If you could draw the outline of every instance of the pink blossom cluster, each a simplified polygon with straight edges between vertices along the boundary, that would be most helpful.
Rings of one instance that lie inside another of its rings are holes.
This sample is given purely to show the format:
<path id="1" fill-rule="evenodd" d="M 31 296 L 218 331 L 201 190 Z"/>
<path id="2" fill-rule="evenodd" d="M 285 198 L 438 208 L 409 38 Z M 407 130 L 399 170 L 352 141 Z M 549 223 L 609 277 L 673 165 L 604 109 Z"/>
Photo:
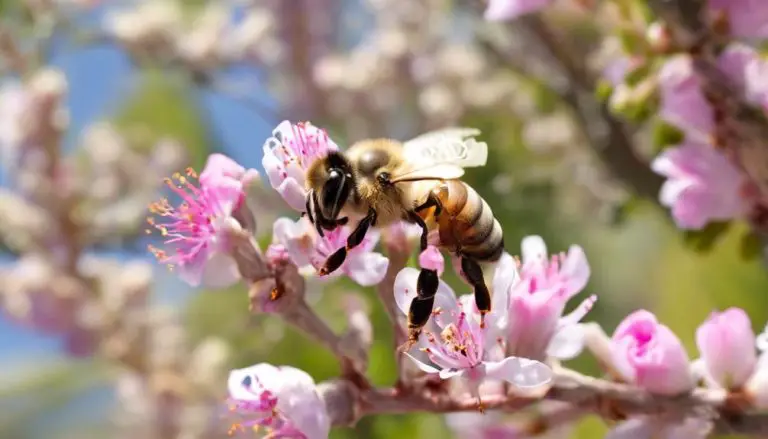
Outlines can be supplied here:
<path id="1" fill-rule="evenodd" d="M 488 384 L 507 382 L 517 393 L 549 388 L 554 378 L 552 364 L 577 357 L 587 344 L 587 325 L 580 322 L 595 304 L 596 296 L 589 296 L 564 316 L 567 303 L 584 290 L 592 273 L 583 248 L 573 245 L 566 252 L 550 255 L 542 237 L 533 235 L 522 239 L 520 260 L 505 252 L 496 265 L 492 280 L 493 296 L 492 311 L 482 321 L 472 294 L 457 295 L 449 285 L 440 279 L 432 315 L 417 342 L 404 354 L 422 372 L 466 386 L 482 408 L 484 398 L 504 395 L 504 386 L 488 392 Z M 768 335 L 755 336 L 745 311 L 734 308 L 712 314 L 698 329 L 696 337 L 700 358 L 692 362 L 678 337 L 647 310 L 632 312 L 619 324 L 609 343 L 609 356 L 604 365 L 617 381 L 632 384 L 652 394 L 671 396 L 686 394 L 698 386 L 745 394 L 757 407 L 768 406 L 768 369 L 764 354 L 759 358 L 754 344 L 762 351 L 768 349 Z M 199 176 L 192 170 L 168 180 L 171 189 L 180 199 L 178 205 L 166 199 L 150 206 L 156 216 L 149 220 L 164 238 L 164 248 L 151 248 L 162 262 L 174 266 L 190 285 L 228 286 L 242 278 L 232 246 L 232 235 L 253 227 L 247 220 L 250 208 L 246 202 L 248 187 L 261 181 L 255 170 L 248 170 L 221 154 L 212 155 Z M 248 429 L 265 432 L 270 437 L 299 438 L 327 438 L 331 422 L 326 404 L 311 377 L 298 369 L 260 364 L 231 372 L 229 386 L 231 412 L 243 419 L 234 425 L 232 432 Z M 281 123 L 265 143 L 263 163 L 270 185 L 295 209 L 306 194 L 305 173 L 311 162 L 338 148 L 323 131 L 307 123 Z M 280 218 L 273 224 L 273 240 L 264 254 L 269 265 L 291 264 L 306 276 L 312 276 L 330 254 L 344 244 L 350 230 L 345 226 L 320 236 L 307 218 Z M 706 427 L 696 418 L 678 422 L 656 416 L 632 417 L 614 428 L 608 438 L 649 437 L 656 433 L 668 437 L 705 437 Z M 362 286 L 376 285 L 383 279 L 390 261 L 375 250 L 380 235 L 374 232 L 352 251 L 339 271 Z M 393 287 L 396 306 L 406 316 L 416 293 L 419 269 L 406 267 L 397 274 Z M 417 259 L 421 267 L 444 273 L 444 256 L 432 244 Z M 402 223 L 386 232 L 403 248 L 413 247 L 415 231 Z M 508 430 L 500 419 L 496 427 L 485 422 L 477 431 L 487 431 L 490 436 Z M 697 92 L 688 79 L 669 89 L 678 94 Z M 664 74 L 674 76 L 670 65 Z"/>
<path id="2" fill-rule="evenodd" d="M 669 208 L 676 224 L 680 229 L 699 230 L 709 223 L 744 217 L 754 203 L 754 193 L 747 178 L 735 163 L 733 157 L 727 156 L 714 139 L 715 131 L 714 111 L 702 92 L 700 80 L 694 72 L 691 56 L 687 54 L 676 54 L 665 59 L 656 77 L 660 100 L 659 116 L 664 121 L 680 129 L 685 136 L 680 143 L 664 150 L 653 161 L 651 167 L 654 172 L 667 178 L 659 195 L 660 203 Z M 766 109 L 768 99 L 765 75 L 768 65 L 757 51 L 743 42 L 730 43 L 719 57 L 719 68 L 743 93 L 746 100 L 759 108 Z M 711 21 L 725 23 L 732 37 L 746 41 L 759 41 L 768 37 L 768 3 L 749 0 L 708 0 L 706 9 Z M 513 19 L 542 9 L 553 4 L 554 0 L 491 0 L 485 12 L 485 18 L 492 21 Z M 632 54 L 612 62 L 603 72 L 614 86 L 620 85 L 629 71 L 638 64 L 642 55 Z M 665 34 L 657 24 L 648 29 L 648 38 L 658 43 L 663 42 Z"/>

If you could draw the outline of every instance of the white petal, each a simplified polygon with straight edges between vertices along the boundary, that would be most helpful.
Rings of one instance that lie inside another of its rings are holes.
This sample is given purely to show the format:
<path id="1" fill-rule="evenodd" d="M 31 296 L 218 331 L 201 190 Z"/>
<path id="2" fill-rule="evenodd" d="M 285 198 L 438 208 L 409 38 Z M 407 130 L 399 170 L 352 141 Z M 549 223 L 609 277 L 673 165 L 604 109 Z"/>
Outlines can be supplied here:
<path id="1" fill-rule="evenodd" d="M 245 368 L 230 371 L 228 382 L 228 389 L 230 397 L 234 399 L 245 400 L 253 400 L 258 399 L 259 395 L 258 391 L 255 392 L 248 389 L 259 389 L 259 383 L 264 385 L 265 381 L 272 382 L 279 381 L 279 372 L 277 368 L 267 363 L 261 363 L 256 365 Z"/>
<path id="2" fill-rule="evenodd" d="M 405 351 L 404 355 L 411 359 L 416 366 L 421 370 L 427 373 L 433 374 L 438 373 L 440 373 L 440 370 L 434 367 L 422 362 L 411 355 Z"/>
<path id="3" fill-rule="evenodd" d="M 523 264 L 539 261 L 543 261 L 547 259 L 547 248 L 544 240 L 540 236 L 534 235 L 524 237 L 521 244 L 522 260 Z"/>
<path id="4" fill-rule="evenodd" d="M 579 324 L 573 325 L 566 325 L 559 328 L 552 337 L 547 348 L 547 356 L 553 357 L 562 360 L 568 360 L 577 357 L 582 351 L 584 347 L 584 330 L 583 326 Z"/>
<path id="5" fill-rule="evenodd" d="M 541 362 L 529 359 L 517 357 L 508 357 L 503 360 L 498 362 L 484 362 L 486 369 L 486 374 L 488 378 L 505 380 L 520 388 L 529 388 L 538 387 L 549 384 L 553 378 L 553 373 L 551 368 Z"/>
<path id="6" fill-rule="evenodd" d="M 361 286 L 370 286 L 375 285 L 381 282 L 385 276 L 389 263 L 388 258 L 379 253 L 370 252 L 356 255 L 350 255 L 351 257 L 346 263 L 344 267 L 344 272 L 353 280 Z"/>
<path id="7" fill-rule="evenodd" d="M 405 267 L 397 275 L 394 284 L 394 293 L 397 306 L 403 314 L 407 316 L 411 302 L 416 296 L 416 286 L 419 273 L 419 270 L 409 267 Z"/>
<path id="8" fill-rule="evenodd" d="M 439 373 L 439 377 L 444 380 L 457 376 L 462 375 L 464 371 L 463 369 L 442 369 Z"/>
<path id="9" fill-rule="evenodd" d="M 407 316 L 409 309 L 411 303 L 416 296 L 416 290 L 417 282 L 420 270 L 408 267 L 400 271 L 396 277 L 394 284 L 394 291 L 396 303 L 403 314 Z M 450 314 L 458 309 L 457 300 L 454 292 L 449 285 L 440 279 L 433 309 L 442 311 L 435 320 L 441 328 L 455 317 Z"/>
<path id="10" fill-rule="evenodd" d="M 221 289 L 229 287 L 239 281 L 241 277 L 237 264 L 234 258 L 227 253 L 221 252 L 213 252 L 210 256 L 204 267 L 201 280 L 202 284 L 210 288 L 217 289 Z"/>

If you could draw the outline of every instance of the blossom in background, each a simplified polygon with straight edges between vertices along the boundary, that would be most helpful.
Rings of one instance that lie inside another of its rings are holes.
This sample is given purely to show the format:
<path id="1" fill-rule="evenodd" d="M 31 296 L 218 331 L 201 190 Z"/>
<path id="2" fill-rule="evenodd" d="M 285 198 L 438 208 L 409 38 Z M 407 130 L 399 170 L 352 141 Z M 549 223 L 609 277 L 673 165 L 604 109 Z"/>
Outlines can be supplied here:
<path id="1" fill-rule="evenodd" d="M 753 405 L 757 408 L 762 409 L 768 409 L 768 324 L 765 328 L 755 339 L 755 346 L 760 353 L 752 375 L 744 386 L 745 392 L 752 400 Z"/>
<path id="2" fill-rule="evenodd" d="M 164 250 L 150 245 L 150 250 L 159 261 L 178 271 L 180 278 L 192 286 L 204 285 L 215 288 L 221 288 L 231 285 L 241 278 L 235 261 L 230 254 L 229 232 L 241 230 L 241 225 L 231 216 L 244 200 L 243 184 L 233 178 L 214 178 L 211 166 L 215 166 L 215 161 L 208 166 L 202 172 L 209 177 L 205 182 L 199 181 L 194 170 L 188 168 L 184 176 L 178 173 L 171 178 L 166 179 L 166 183 L 182 201 L 178 206 L 173 206 L 167 198 L 150 204 L 150 211 L 155 216 L 148 218 L 148 223 L 159 231 L 164 240 Z"/>
<path id="3" fill-rule="evenodd" d="M 324 157 L 330 152 L 338 150 L 338 146 L 328 137 L 327 133 L 308 122 L 292 124 L 288 121 L 282 121 L 273 132 L 273 136 L 266 141 L 263 147 L 264 152 L 262 163 L 271 185 L 284 199 L 291 207 L 298 211 L 304 211 L 306 199 L 305 178 L 306 170 L 314 160 Z"/>
<path id="4" fill-rule="evenodd" d="M 287 218 L 279 218 L 273 225 L 273 240 L 269 254 L 277 255 L 283 252 L 299 267 L 308 274 L 316 271 L 322 268 L 327 258 L 337 250 L 344 247 L 353 226 L 339 227 L 331 231 L 326 231 L 324 237 L 320 237 L 307 217 L 302 217 L 297 221 Z M 373 251 L 381 234 L 376 230 L 369 230 L 361 244 L 348 251 L 345 261 L 331 276 L 346 275 L 362 286 L 370 286 L 380 283 L 386 273 L 389 262 L 388 258 L 379 253 Z"/>
<path id="5" fill-rule="evenodd" d="M 510 20 L 526 14 L 536 12 L 550 5 L 554 0 L 490 0 L 484 14 L 484 19 L 492 21 L 497 21 Z"/>
<path id="6" fill-rule="evenodd" d="M 768 3 L 761 0 L 709 0 L 709 8 L 716 13 L 720 12 L 726 14 L 728 21 L 731 34 L 737 37 L 749 39 L 761 39 L 768 38 Z"/>
<path id="7" fill-rule="evenodd" d="M 327 439 L 330 429 L 330 420 L 323 401 L 317 393 L 314 381 L 306 372 L 289 366 L 274 366 L 264 362 L 250 367 L 231 371 L 228 379 L 229 401 L 230 412 L 242 418 L 241 422 L 235 423 L 232 427 L 230 433 L 234 433 L 248 429 L 255 431 L 266 431 L 266 437 L 277 438 Z"/>
<path id="8" fill-rule="evenodd" d="M 764 57 L 753 48 L 745 44 L 739 43 L 730 43 L 718 57 L 718 67 L 739 87 L 743 90 L 746 100 L 754 105 L 759 105 L 764 109 L 768 108 L 768 64 Z"/>
<path id="9" fill-rule="evenodd" d="M 661 68 L 658 75 L 658 81 L 661 98 L 660 116 L 667 122 L 674 125 L 683 131 L 689 139 L 694 139 L 706 141 L 714 126 L 714 115 L 713 110 L 703 94 L 700 81 L 693 71 L 692 58 L 688 55 L 678 55 L 670 58 Z"/>
<path id="10" fill-rule="evenodd" d="M 689 358 L 680 340 L 667 326 L 660 324 L 652 313 L 641 309 L 629 315 L 620 323 L 611 340 L 611 349 L 614 366 L 624 379 L 654 393 L 666 395 L 676 395 L 690 390 L 695 384 L 689 368 Z"/>
<path id="11" fill-rule="evenodd" d="M 715 384 L 727 389 L 738 389 L 749 379 L 753 372 L 757 361 L 755 349 L 755 336 L 749 317 L 741 308 L 730 308 L 722 312 L 713 312 L 705 322 L 696 331 L 696 341 L 705 370 L 705 379 L 711 384 Z"/>
<path id="12" fill-rule="evenodd" d="M 516 355 L 541 360 L 549 356 L 565 359 L 574 357 L 581 352 L 583 344 L 583 331 L 578 322 L 591 308 L 596 299 L 594 295 L 586 300 L 569 316 L 562 317 L 567 301 L 581 291 L 587 284 L 590 274 L 590 269 L 583 250 L 578 246 L 572 246 L 567 254 L 557 254 L 549 258 L 544 240 L 538 236 L 527 236 L 522 241 L 522 264 L 518 273 L 516 260 L 510 255 L 505 253 L 500 260 L 495 271 L 493 283 L 494 299 L 501 301 L 509 313 L 498 322 L 506 336 L 508 353 Z"/>
<path id="13" fill-rule="evenodd" d="M 484 378 L 503 380 L 522 388 L 538 387 L 548 384 L 552 378 L 552 370 L 541 362 L 519 357 L 512 356 L 496 361 L 488 361 L 488 355 L 496 343 L 487 324 L 485 329 L 480 327 L 480 315 L 474 307 L 474 296 L 470 294 L 458 299 L 450 287 L 440 280 L 433 308 L 433 318 L 427 323 L 419 340 L 420 350 L 426 354 L 432 364 L 428 364 L 408 355 L 423 372 L 439 374 L 442 379 L 454 377 L 464 378 L 477 385 Z M 416 297 L 416 289 L 419 270 L 412 268 L 405 268 L 397 274 L 394 285 L 395 299 L 400 310 L 407 316 L 412 300 Z M 490 314 L 505 312 L 502 308 L 496 308 Z"/>
<path id="14" fill-rule="evenodd" d="M 745 182 L 744 176 L 725 156 L 708 144 L 687 141 L 681 145 L 673 148 L 666 149 L 653 160 L 651 167 L 653 171 L 667 178 L 660 192 L 660 202 L 671 209 L 672 216 L 678 227 L 685 229 L 700 229 L 712 221 L 727 220 L 741 216 L 748 207 L 742 194 Z"/>

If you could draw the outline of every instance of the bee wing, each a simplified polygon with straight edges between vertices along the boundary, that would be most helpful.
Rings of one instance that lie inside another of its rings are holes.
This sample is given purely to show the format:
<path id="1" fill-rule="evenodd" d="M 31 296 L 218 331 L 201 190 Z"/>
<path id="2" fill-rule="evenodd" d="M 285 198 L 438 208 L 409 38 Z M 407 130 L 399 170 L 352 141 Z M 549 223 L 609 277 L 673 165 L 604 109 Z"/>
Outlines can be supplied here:
<path id="1" fill-rule="evenodd" d="M 487 143 L 478 141 L 473 137 L 481 133 L 478 129 L 452 127 L 429 132 L 403 143 L 404 153 L 406 160 L 420 168 L 440 164 L 448 164 L 463 168 L 484 166 L 487 161 Z"/>

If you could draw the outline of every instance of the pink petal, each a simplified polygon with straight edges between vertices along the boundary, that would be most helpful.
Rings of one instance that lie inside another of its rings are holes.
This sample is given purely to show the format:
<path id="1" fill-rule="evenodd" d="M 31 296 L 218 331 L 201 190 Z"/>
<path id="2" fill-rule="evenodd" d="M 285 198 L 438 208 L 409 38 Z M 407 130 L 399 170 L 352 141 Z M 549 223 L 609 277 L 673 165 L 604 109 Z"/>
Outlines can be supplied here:
<path id="1" fill-rule="evenodd" d="M 241 277 L 237 264 L 233 257 L 226 253 L 222 252 L 212 252 L 204 266 L 201 277 L 201 283 L 210 288 L 221 289 L 231 286 L 240 281 Z"/>
<path id="2" fill-rule="evenodd" d="M 562 265 L 560 272 L 563 277 L 567 280 L 569 290 L 568 295 L 571 296 L 581 291 L 586 285 L 590 276 L 590 268 L 584 252 L 582 248 L 574 245 L 570 249 Z"/>
<path id="3" fill-rule="evenodd" d="M 302 212 L 306 209 L 306 189 L 298 183 L 295 179 L 290 178 L 283 181 L 279 186 L 275 188 L 289 206 L 297 211 Z"/>
<path id="4" fill-rule="evenodd" d="M 543 363 L 538 361 L 517 357 L 508 357 L 503 360 L 498 362 L 484 362 L 486 375 L 489 378 L 503 380 L 508 382 L 520 388 L 531 388 L 543 386 L 549 384 L 553 379 L 553 370 Z"/>
<path id="5" fill-rule="evenodd" d="M 379 253 L 365 253 L 357 255 L 350 255 L 345 263 L 343 268 L 345 273 L 353 280 L 361 286 L 370 286 L 375 285 L 381 282 L 385 276 L 389 263 L 388 258 Z"/>
<path id="6" fill-rule="evenodd" d="M 490 0 L 489 4 L 484 14 L 484 19 L 491 21 L 499 21 L 513 19 L 522 15 L 534 12 L 544 8 L 550 4 L 553 0 Z"/>
<path id="7" fill-rule="evenodd" d="M 201 183 L 205 184 L 208 179 L 212 176 L 223 176 L 237 180 L 240 180 L 245 173 L 245 168 L 230 158 L 222 154 L 214 153 L 209 156 L 206 162 L 205 168 L 201 171 L 199 179 Z"/>

